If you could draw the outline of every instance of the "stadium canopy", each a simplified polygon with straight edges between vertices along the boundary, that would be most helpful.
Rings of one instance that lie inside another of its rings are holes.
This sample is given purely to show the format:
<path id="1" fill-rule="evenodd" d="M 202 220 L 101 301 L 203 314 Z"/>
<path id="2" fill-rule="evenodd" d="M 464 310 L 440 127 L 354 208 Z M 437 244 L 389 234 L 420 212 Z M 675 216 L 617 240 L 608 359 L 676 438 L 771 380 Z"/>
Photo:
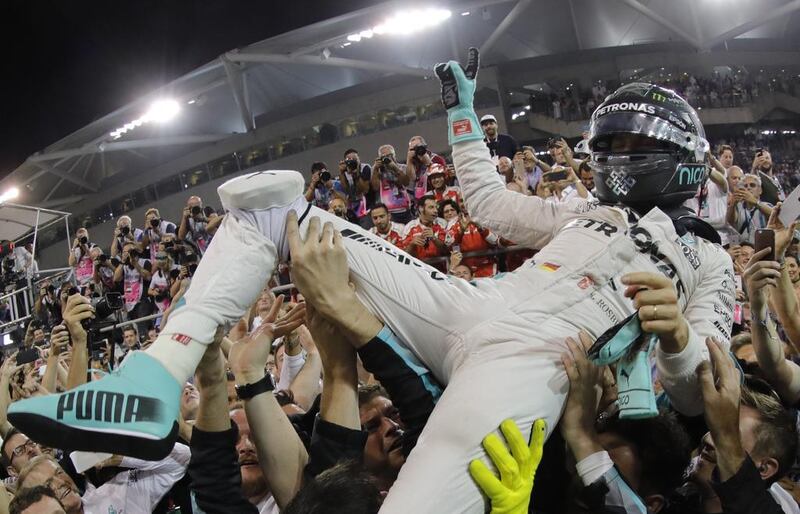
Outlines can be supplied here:
<path id="1" fill-rule="evenodd" d="M 171 161 L 201 147 L 313 109 L 315 98 L 390 76 L 401 82 L 427 79 L 435 63 L 464 56 L 469 45 L 481 48 L 483 66 L 545 55 L 608 47 L 671 41 L 679 41 L 700 52 L 725 47 L 742 39 L 783 39 L 798 37 L 800 0 L 678 0 L 662 1 L 626 0 L 445 0 L 430 3 L 388 2 L 339 16 L 228 52 L 168 84 L 70 134 L 33 155 L 3 180 L 3 187 L 19 186 L 26 204 L 52 208 L 76 208 L 85 197 L 97 195 L 121 178 Z"/>

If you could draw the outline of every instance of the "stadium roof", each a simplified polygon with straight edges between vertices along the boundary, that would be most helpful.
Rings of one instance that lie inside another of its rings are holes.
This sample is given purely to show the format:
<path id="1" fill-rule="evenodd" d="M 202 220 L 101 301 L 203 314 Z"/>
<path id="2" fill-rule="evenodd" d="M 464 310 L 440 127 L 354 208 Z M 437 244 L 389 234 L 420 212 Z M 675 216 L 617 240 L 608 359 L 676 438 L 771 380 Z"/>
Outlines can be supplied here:
<path id="1" fill-rule="evenodd" d="M 307 108 L 307 100 L 391 75 L 419 81 L 430 75 L 434 63 L 465 56 L 467 46 L 481 47 L 483 66 L 521 59 L 578 50 L 679 40 L 700 51 L 719 47 L 734 39 L 753 38 L 785 39 L 798 37 L 800 0 L 675 0 L 644 3 L 638 0 L 444 0 L 427 4 L 384 3 L 326 20 L 227 53 L 132 103 L 112 112 L 32 155 L 3 181 L 3 187 L 19 186 L 26 204 L 74 210 L 84 197 L 101 192 L 109 183 L 170 161 L 200 147 L 249 130 Z M 147 122 L 148 108 L 158 99 L 176 100 L 180 114 L 167 123 Z M 432 9 L 449 10 L 451 15 L 436 25 L 416 31 L 417 25 L 443 13 Z M 385 20 L 398 13 L 406 16 L 395 27 Z"/>

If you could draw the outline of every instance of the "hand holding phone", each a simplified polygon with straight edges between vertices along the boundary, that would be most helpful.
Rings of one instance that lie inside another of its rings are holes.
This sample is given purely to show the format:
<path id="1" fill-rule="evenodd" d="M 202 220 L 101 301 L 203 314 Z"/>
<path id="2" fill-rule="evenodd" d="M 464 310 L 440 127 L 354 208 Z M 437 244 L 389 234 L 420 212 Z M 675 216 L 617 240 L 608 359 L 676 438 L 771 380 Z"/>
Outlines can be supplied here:
<path id="1" fill-rule="evenodd" d="M 770 248 L 770 251 L 760 260 L 767 261 L 776 261 L 775 248 L 775 232 L 771 229 L 757 229 L 755 233 L 754 243 L 756 253 L 766 248 Z"/>

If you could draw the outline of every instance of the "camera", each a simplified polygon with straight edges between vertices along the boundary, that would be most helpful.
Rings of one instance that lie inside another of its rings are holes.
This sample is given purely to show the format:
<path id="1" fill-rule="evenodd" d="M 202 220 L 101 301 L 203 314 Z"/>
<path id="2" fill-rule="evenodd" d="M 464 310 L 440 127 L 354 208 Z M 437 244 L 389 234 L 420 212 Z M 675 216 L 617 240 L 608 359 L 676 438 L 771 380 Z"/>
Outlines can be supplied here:
<path id="1" fill-rule="evenodd" d="M 548 149 L 557 147 L 559 142 L 561 138 L 562 137 L 557 135 L 547 140 L 546 144 Z"/>
<path id="2" fill-rule="evenodd" d="M 198 263 L 192 263 L 187 266 L 188 273 L 189 277 L 193 277 L 198 267 Z"/>
<path id="3" fill-rule="evenodd" d="M 104 254 L 101 253 L 98 257 L 98 261 L 101 263 L 105 263 L 108 259 L 108 256 Z"/>
<path id="4" fill-rule="evenodd" d="M 347 159 L 346 161 L 345 159 L 345 164 L 348 170 L 353 171 L 357 170 L 358 166 L 358 160 L 354 159 Z"/>
<path id="5" fill-rule="evenodd" d="M 79 238 L 79 240 L 80 244 L 85 245 L 88 243 L 88 237 L 84 236 L 83 236 Z"/>
<path id="6" fill-rule="evenodd" d="M 421 157 L 427 153 L 427 146 L 425 145 L 418 145 L 414 147 L 414 152 L 417 157 Z"/>
<path id="7" fill-rule="evenodd" d="M 383 156 L 381 159 L 382 164 L 385 166 L 389 166 L 393 162 L 391 156 L 386 155 L 388 156 Z"/>
<path id="8" fill-rule="evenodd" d="M 120 228 L 120 233 L 124 236 L 126 236 L 130 234 L 130 227 L 128 226 L 124 226 Z"/>
<path id="9" fill-rule="evenodd" d="M 328 170 L 325 170 L 320 174 L 320 178 L 321 182 L 325 182 L 330 181 L 332 177 L 330 172 Z"/>
<path id="10" fill-rule="evenodd" d="M 95 312 L 95 319 L 82 319 L 81 324 L 87 332 L 101 328 L 102 320 L 110 316 L 115 312 L 121 310 L 124 304 L 121 293 L 115 292 L 108 292 L 103 297 L 99 297 L 92 301 Z M 72 286 L 68 292 L 68 296 L 72 296 L 79 293 L 78 287 Z"/>
<path id="11" fill-rule="evenodd" d="M 156 302 L 161 302 L 169 298 L 169 294 L 167 291 L 163 291 L 158 293 L 155 297 Z"/>
<path id="12" fill-rule="evenodd" d="M 177 268 L 173 268 L 175 269 L 170 270 L 169 275 L 172 280 L 176 280 L 180 274 L 180 270 Z"/>
<path id="13" fill-rule="evenodd" d="M 201 207 L 197 205 L 191 208 L 191 214 L 193 217 L 197 217 L 198 216 L 203 212 Z"/>
<path id="14" fill-rule="evenodd" d="M 161 220 L 157 218 L 154 218 L 150 220 L 150 224 L 153 229 L 157 228 L 160 226 Z"/>

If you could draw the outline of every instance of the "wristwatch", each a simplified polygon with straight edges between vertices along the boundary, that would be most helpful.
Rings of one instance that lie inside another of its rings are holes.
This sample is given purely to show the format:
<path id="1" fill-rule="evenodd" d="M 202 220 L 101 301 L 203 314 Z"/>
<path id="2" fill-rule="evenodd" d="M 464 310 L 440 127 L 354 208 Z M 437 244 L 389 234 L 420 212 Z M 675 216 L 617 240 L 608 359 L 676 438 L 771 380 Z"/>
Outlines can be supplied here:
<path id="1" fill-rule="evenodd" d="M 274 382 L 271 374 L 267 373 L 263 378 L 251 384 L 235 385 L 235 389 L 237 396 L 240 400 L 248 400 L 259 394 L 274 390 Z"/>

